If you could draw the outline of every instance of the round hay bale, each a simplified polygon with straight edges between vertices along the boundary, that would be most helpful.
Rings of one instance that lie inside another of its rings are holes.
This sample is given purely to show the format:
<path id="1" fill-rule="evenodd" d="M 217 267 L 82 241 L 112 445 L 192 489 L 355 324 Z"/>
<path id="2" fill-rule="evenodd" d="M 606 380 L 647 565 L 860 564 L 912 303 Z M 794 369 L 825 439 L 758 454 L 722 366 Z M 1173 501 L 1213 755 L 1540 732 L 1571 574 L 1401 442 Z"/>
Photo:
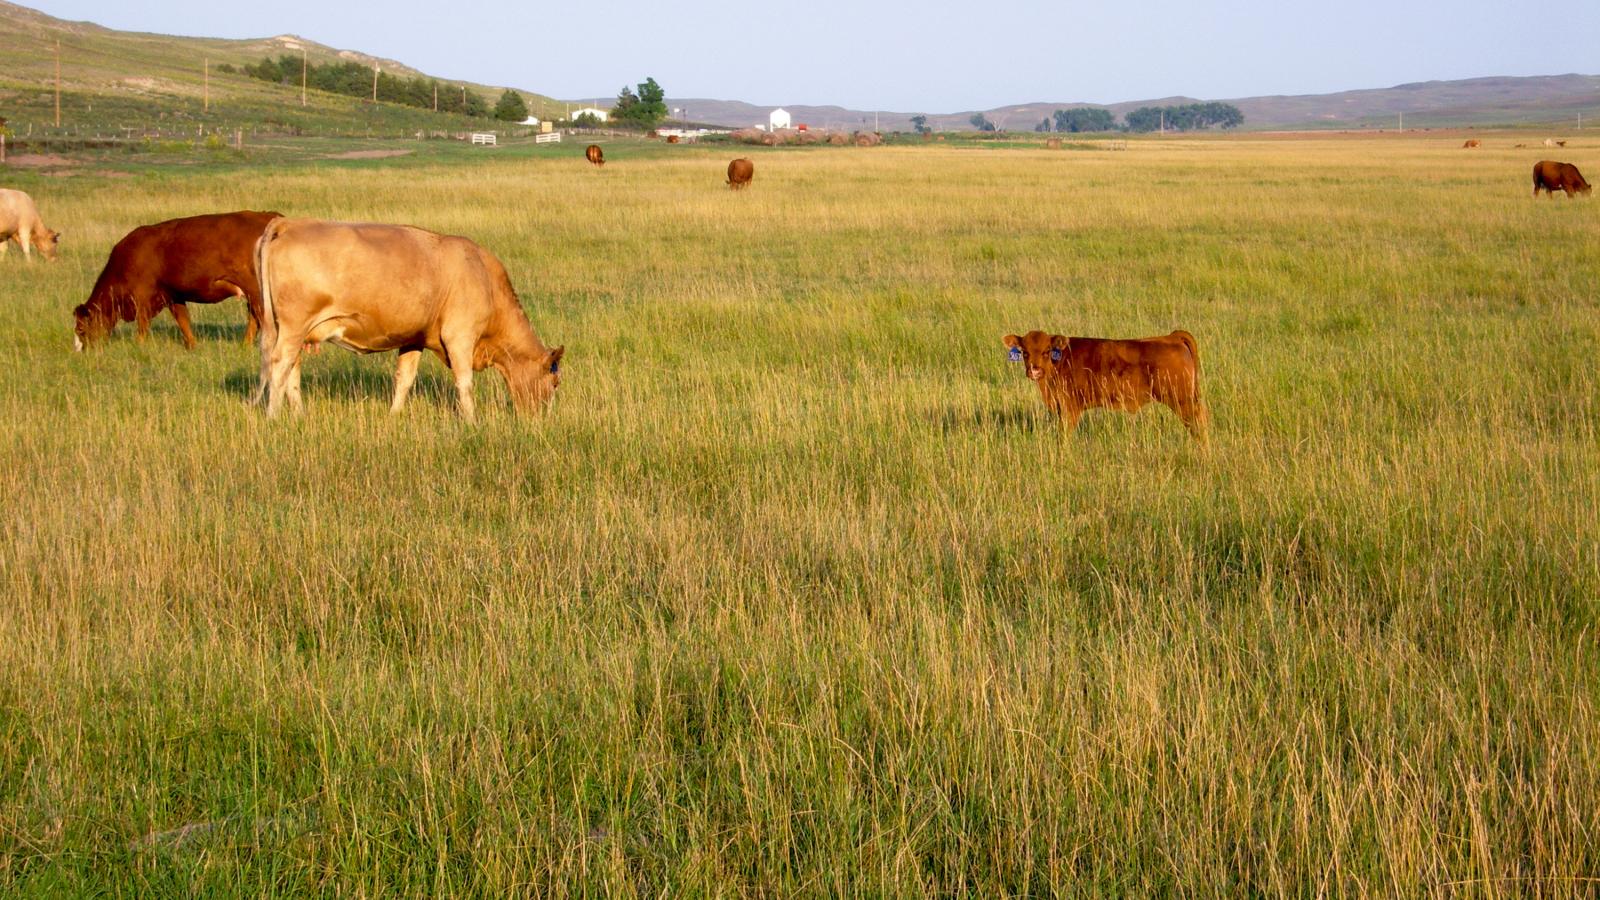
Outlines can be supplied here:
<path id="1" fill-rule="evenodd" d="M 848 144 L 849 140 L 848 136 L 841 132 L 834 132 L 828 136 L 827 140 L 830 145 L 839 146 L 843 146 Z"/>
<path id="2" fill-rule="evenodd" d="M 856 132 L 853 137 L 855 145 L 859 147 L 867 147 L 876 146 L 881 143 L 881 137 L 875 133 L 863 132 Z"/>

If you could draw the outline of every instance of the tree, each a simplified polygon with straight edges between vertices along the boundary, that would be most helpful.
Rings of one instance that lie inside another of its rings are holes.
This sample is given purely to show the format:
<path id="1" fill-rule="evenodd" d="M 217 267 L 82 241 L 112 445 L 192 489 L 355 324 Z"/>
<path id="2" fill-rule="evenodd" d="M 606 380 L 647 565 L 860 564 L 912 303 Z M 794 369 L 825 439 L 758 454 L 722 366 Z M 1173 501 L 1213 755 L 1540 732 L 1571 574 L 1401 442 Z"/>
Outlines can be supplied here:
<path id="1" fill-rule="evenodd" d="M 1115 128 L 1114 116 L 1107 109 L 1088 107 L 1078 107 L 1053 111 L 1054 129 L 1059 132 L 1090 132 L 1109 131 Z"/>
<path id="2" fill-rule="evenodd" d="M 1037 132 L 1047 132 L 1051 131 L 1051 121 L 1049 117 L 1047 117 L 1040 122 L 1034 129 Z"/>
<path id="3" fill-rule="evenodd" d="M 927 125 L 927 115 L 917 115 L 911 117 L 910 121 L 913 126 L 916 133 L 923 134 L 929 133 L 931 130 Z"/>
<path id="4" fill-rule="evenodd" d="M 992 132 L 996 131 L 996 127 L 993 123 L 989 121 L 983 113 L 975 113 L 969 118 L 970 123 L 978 130 L 982 132 Z"/>
<path id="5" fill-rule="evenodd" d="M 638 93 L 625 85 L 619 93 L 617 102 L 613 108 L 611 117 L 613 121 L 638 125 L 645 128 L 654 127 L 656 123 L 665 118 L 668 112 L 664 97 L 664 91 L 653 78 L 647 78 L 644 82 L 637 84 Z"/>
<path id="6" fill-rule="evenodd" d="M 501 96 L 495 106 L 493 115 L 495 119 L 508 122 L 520 122 L 526 119 L 529 114 L 526 103 L 519 93 L 513 90 L 507 89 Z"/>
<path id="7" fill-rule="evenodd" d="M 1213 127 L 1230 128 L 1236 127 L 1244 121 L 1242 112 L 1230 104 L 1213 102 L 1163 107 L 1142 107 L 1127 114 L 1126 121 L 1129 130 L 1137 132 L 1148 132 L 1163 128 L 1174 131 L 1183 131 L 1205 129 Z"/>

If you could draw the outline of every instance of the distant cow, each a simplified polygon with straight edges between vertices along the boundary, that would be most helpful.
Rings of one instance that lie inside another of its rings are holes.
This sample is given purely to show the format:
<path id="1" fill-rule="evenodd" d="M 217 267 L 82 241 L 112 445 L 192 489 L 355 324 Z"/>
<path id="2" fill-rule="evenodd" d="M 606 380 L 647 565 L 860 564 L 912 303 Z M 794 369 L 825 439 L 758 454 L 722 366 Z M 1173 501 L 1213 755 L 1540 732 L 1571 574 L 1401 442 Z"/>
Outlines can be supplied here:
<path id="1" fill-rule="evenodd" d="M 294 411 L 300 409 L 299 358 L 304 342 L 328 342 L 359 353 L 399 352 L 391 410 L 399 412 L 411 390 L 424 349 L 437 354 L 454 374 L 460 417 L 473 421 L 472 373 L 492 366 L 504 376 L 514 408 L 524 413 L 540 410 L 557 390 L 563 347 L 547 348 L 531 327 L 504 267 L 494 255 L 467 238 L 442 235 L 409 226 L 331 222 L 312 219 L 278 219 L 263 232 L 256 251 L 263 298 L 262 388 L 268 392 L 267 413 L 275 416 L 286 398 Z"/>
<path id="2" fill-rule="evenodd" d="M 1062 142 L 1060 138 L 1050 138 L 1046 140 L 1045 145 L 1046 149 L 1055 150 L 1059 150 L 1062 146 Z"/>
<path id="3" fill-rule="evenodd" d="M 675 134 L 673 135 L 667 135 L 666 142 L 670 144 L 675 144 L 680 142 L 680 137 Z"/>
<path id="4" fill-rule="evenodd" d="M 1551 198 L 1556 190 L 1562 190 L 1570 199 L 1575 193 L 1590 194 L 1591 186 L 1586 182 L 1576 166 L 1568 163 L 1546 160 L 1536 163 L 1533 169 L 1533 196 L 1536 197 L 1542 188 Z"/>
<path id="5" fill-rule="evenodd" d="M 151 321 L 164 309 L 170 309 L 188 348 L 197 345 L 186 303 L 214 303 L 240 296 L 245 302 L 248 319 L 245 343 L 255 338 L 261 318 L 261 303 L 254 256 L 256 243 L 269 222 L 281 215 L 275 212 L 243 211 L 175 219 L 134 229 L 115 245 L 86 302 L 74 308 L 74 346 L 79 350 L 106 337 L 119 321 L 135 321 L 141 341 L 148 333 Z"/>
<path id="6" fill-rule="evenodd" d="M 729 163 L 727 171 L 727 182 L 731 189 L 736 190 L 742 189 L 750 183 L 753 177 L 753 162 L 747 158 L 736 158 Z"/>
<path id="7" fill-rule="evenodd" d="M 1065 428 L 1073 429 L 1084 410 L 1099 407 L 1134 412 L 1153 400 L 1171 408 L 1196 440 L 1205 444 L 1208 412 L 1199 395 L 1199 363 L 1195 338 L 1186 331 L 1178 330 L 1164 336 L 1128 340 L 1070 337 L 1038 331 L 1004 336 L 1003 342 L 1024 365 L 1026 375 L 1037 383 L 1046 407 L 1058 415 Z"/>
<path id="8" fill-rule="evenodd" d="M 1470 139 L 1465 141 L 1462 147 L 1463 149 L 1480 148 L 1480 141 L 1476 139 Z"/>
<path id="9" fill-rule="evenodd" d="M 585 155 L 588 161 L 598 167 L 603 166 L 605 162 L 602 149 L 599 145 L 591 144 L 586 148 Z"/>
<path id="10" fill-rule="evenodd" d="M 22 248 L 25 258 L 31 258 L 32 249 L 37 248 L 47 260 L 55 260 L 60 233 L 45 226 L 41 219 L 35 203 L 29 195 L 19 190 L 0 189 L 0 256 L 8 252 L 11 240 L 15 240 Z"/>
<path id="11" fill-rule="evenodd" d="M 1544 147 L 1556 147 L 1556 141 L 1551 138 L 1547 138 L 1542 141 Z"/>

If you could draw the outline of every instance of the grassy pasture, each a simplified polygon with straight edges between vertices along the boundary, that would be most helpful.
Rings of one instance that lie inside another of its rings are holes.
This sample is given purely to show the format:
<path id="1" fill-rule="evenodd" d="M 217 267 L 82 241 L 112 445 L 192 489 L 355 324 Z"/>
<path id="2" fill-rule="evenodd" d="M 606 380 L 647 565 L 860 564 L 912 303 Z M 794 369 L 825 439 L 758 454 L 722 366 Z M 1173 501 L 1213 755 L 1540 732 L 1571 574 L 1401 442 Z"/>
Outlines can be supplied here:
<path id="1" fill-rule="evenodd" d="M 1599 199 L 1531 201 L 1528 172 L 1541 151 L 1420 139 L 1133 141 L 1127 153 L 911 148 L 780 150 L 609 145 L 601 171 L 569 153 L 139 172 L 132 179 L 13 177 L 67 235 L 55 266 L 0 258 L 0 341 L 10 359 L 0 390 L 0 672 L 0 886 L 9 893 L 452 894 L 640 893 L 1592 895 L 1600 877 L 1600 615 Z M 406 413 L 386 413 L 392 359 L 324 351 L 305 366 L 306 416 L 270 422 L 243 403 L 256 371 L 236 305 L 196 310 L 202 346 L 185 353 L 168 318 L 143 345 L 124 326 L 101 352 L 70 353 L 70 319 L 113 242 L 136 223 L 240 207 L 413 224 L 472 236 L 502 256 L 541 335 L 568 348 L 560 397 L 540 421 L 514 420 L 492 372 L 479 380 L 480 426 L 457 423 L 443 366 L 428 360 Z M 1088 414 L 1076 434 L 1061 435 L 999 342 L 1008 330 L 1137 337 L 1182 326 L 1198 336 L 1214 446 L 1202 456 L 1167 410 Z M 727 192 L 722 169 L 735 153 L 756 159 L 752 189 Z M 1564 157 L 1600 174 L 1600 149 L 1569 145 Z"/>

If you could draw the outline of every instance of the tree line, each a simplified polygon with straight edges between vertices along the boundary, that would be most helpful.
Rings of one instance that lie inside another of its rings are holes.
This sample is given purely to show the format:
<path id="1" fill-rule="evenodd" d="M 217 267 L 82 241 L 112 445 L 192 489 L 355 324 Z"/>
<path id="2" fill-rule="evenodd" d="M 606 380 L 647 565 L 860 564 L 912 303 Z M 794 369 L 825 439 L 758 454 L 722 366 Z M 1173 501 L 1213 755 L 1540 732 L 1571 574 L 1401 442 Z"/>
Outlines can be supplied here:
<path id="1" fill-rule="evenodd" d="M 1214 127 L 1233 128 L 1243 123 L 1245 117 L 1237 107 L 1227 103 L 1212 102 L 1164 107 L 1141 107 L 1128 113 L 1120 126 L 1111 111 L 1103 108 L 1083 107 L 1055 110 L 1051 116 L 1046 117 L 1033 129 L 1037 132 L 1077 133 L 1122 130 L 1133 132 L 1149 132 L 1164 128 L 1171 131 L 1203 130 Z M 981 125 L 982 114 L 972 116 L 973 124 L 981 130 L 993 130 L 993 125 L 984 120 Z"/>
<path id="2" fill-rule="evenodd" d="M 487 102 L 474 91 L 422 77 L 400 77 L 380 72 L 377 76 L 377 100 L 419 108 L 434 109 L 436 97 L 438 111 L 482 118 L 492 115 Z M 350 61 L 319 64 L 313 63 L 305 65 L 305 81 L 308 88 L 348 96 L 369 98 L 373 96 L 373 71 L 370 66 Z M 235 67 L 226 63 L 217 67 L 219 71 L 242 74 L 265 81 L 292 86 L 300 86 L 302 73 L 302 58 L 283 54 L 276 60 L 266 56 L 258 63 Z"/>

